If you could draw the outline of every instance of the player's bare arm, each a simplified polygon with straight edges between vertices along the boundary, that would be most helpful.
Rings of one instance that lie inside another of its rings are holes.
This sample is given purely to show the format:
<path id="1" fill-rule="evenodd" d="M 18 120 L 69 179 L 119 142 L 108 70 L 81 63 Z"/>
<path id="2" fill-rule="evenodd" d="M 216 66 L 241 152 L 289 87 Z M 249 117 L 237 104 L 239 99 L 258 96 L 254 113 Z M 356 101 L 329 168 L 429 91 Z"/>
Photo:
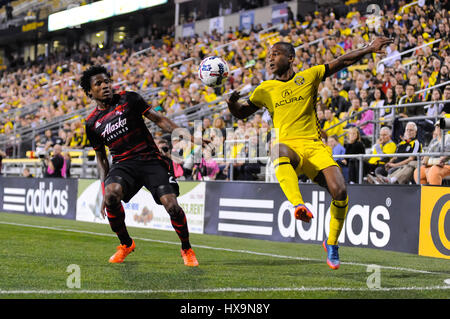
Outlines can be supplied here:
<path id="1" fill-rule="evenodd" d="M 99 172 L 101 182 L 103 187 L 105 180 L 106 177 L 109 171 L 109 162 L 107 157 L 105 148 L 103 147 L 104 148 L 95 151 L 96 155 L 98 172 Z M 105 218 L 106 214 L 105 213 L 105 199 L 103 195 L 103 198 L 101 208 L 101 213 L 103 218 Z"/>
<path id="2" fill-rule="evenodd" d="M 253 114 L 260 109 L 257 107 L 248 103 L 244 104 L 242 104 L 238 102 L 241 97 L 240 92 L 236 91 L 234 91 L 231 95 L 228 101 L 227 100 L 228 107 L 232 115 L 240 119 L 244 119 Z"/>
<path id="3" fill-rule="evenodd" d="M 177 128 L 179 128 L 179 126 L 177 125 L 172 121 L 170 119 L 159 113 L 151 109 L 144 113 L 144 116 L 153 122 L 164 131 L 170 133 Z"/>
<path id="4" fill-rule="evenodd" d="M 384 52 L 383 48 L 393 42 L 393 39 L 384 37 L 379 37 L 374 39 L 370 44 L 362 48 L 354 50 L 348 53 L 343 55 L 332 61 L 328 63 L 329 71 L 328 75 L 333 74 L 357 62 L 363 58 L 367 54 L 372 53 L 376 53 L 380 54 Z"/>
<path id="5" fill-rule="evenodd" d="M 170 119 L 163 115 L 150 109 L 145 114 L 144 112 L 144 116 L 153 122 L 164 131 L 170 133 L 171 133 L 176 129 L 180 127 L 172 121 Z M 202 140 L 201 144 L 206 145 L 210 143 L 210 141 L 206 139 L 202 139 Z M 195 144 L 194 137 L 194 136 L 191 136 L 191 142 Z"/>

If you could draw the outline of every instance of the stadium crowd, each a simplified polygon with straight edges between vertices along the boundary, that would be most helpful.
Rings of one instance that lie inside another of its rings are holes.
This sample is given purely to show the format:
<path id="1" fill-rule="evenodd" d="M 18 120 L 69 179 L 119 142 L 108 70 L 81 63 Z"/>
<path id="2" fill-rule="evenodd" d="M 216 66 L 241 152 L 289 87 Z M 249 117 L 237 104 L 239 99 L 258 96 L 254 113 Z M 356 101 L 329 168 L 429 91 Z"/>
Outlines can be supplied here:
<path id="1" fill-rule="evenodd" d="M 205 110 L 222 103 L 230 91 L 239 90 L 248 94 L 262 81 L 272 78 L 265 66 L 266 50 L 277 41 L 292 42 L 296 48 L 296 72 L 328 61 L 370 42 L 375 35 L 391 36 L 396 40 L 387 50 L 387 56 L 373 55 L 325 80 L 320 84 L 317 108 L 318 119 L 324 133 L 323 138 L 336 155 L 373 153 L 381 156 L 365 160 L 363 169 L 364 179 L 371 183 L 430 183 L 437 179 L 424 174 L 437 171 L 441 178 L 450 175 L 450 162 L 444 158 L 424 161 L 423 174 L 420 181 L 412 177 L 417 157 L 383 158 L 382 154 L 428 150 L 450 152 L 450 137 L 444 148 L 436 140 L 441 138 L 436 127 L 437 117 L 450 113 L 450 104 L 441 101 L 450 100 L 449 73 L 450 61 L 449 47 L 450 21 L 445 1 L 426 1 L 424 5 L 405 6 L 407 2 L 387 0 L 382 6 L 378 16 L 369 16 L 353 4 L 348 12 L 340 12 L 329 7 L 302 17 L 290 15 L 278 30 L 263 31 L 272 25 L 256 25 L 250 30 L 229 29 L 222 34 L 215 31 L 183 39 L 175 38 L 174 29 L 158 30 L 156 25 L 147 37 L 137 38 L 102 49 L 85 42 L 77 52 L 62 51 L 59 55 L 39 58 L 39 63 L 31 63 L 3 71 L 0 82 L 0 115 L 2 139 L 8 141 L 4 146 L 6 155 L 11 156 L 15 139 L 10 137 L 25 128 L 35 128 L 38 133 L 30 149 L 36 153 L 57 143 L 69 149 L 89 147 L 84 134 L 82 111 L 92 108 L 91 101 L 86 98 L 78 85 L 82 70 L 93 64 L 104 64 L 112 74 L 115 90 L 131 90 L 141 92 L 153 90 L 158 93 L 148 96 L 148 102 L 156 110 L 172 117 L 177 124 L 188 128 L 194 133 L 194 122 L 185 120 L 190 108 L 202 104 Z M 203 137 L 213 140 L 217 154 L 207 153 L 201 163 L 194 164 L 189 159 L 197 150 L 186 151 L 187 146 L 178 141 L 168 141 L 163 132 L 154 132 L 158 145 L 166 145 L 182 157 L 175 166 L 178 178 L 183 176 L 187 179 L 258 179 L 266 164 L 262 161 L 244 162 L 236 160 L 242 157 L 255 156 L 252 145 L 262 144 L 265 151 L 270 143 L 270 115 L 262 110 L 246 122 L 233 118 L 226 107 L 210 116 L 200 118 Z M 197 77 L 198 64 L 205 56 L 218 55 L 227 60 L 231 70 L 228 82 L 220 89 L 206 88 Z M 339 159 L 348 182 L 356 184 L 359 180 L 359 161 L 354 159 Z M 67 121 L 52 130 L 40 131 L 40 127 L 64 116 Z M 382 108 L 388 104 L 428 102 L 407 107 Z M 236 161 L 230 164 L 222 161 L 216 155 L 225 153 Z M 20 113 L 31 105 L 40 105 L 31 112 Z M 375 130 L 377 121 L 381 121 L 382 130 Z M 224 143 L 233 139 L 251 142 Z M 159 45 L 155 44 L 155 33 L 160 37 Z M 438 165 L 443 170 L 431 169 L 431 165 Z M 433 90 L 424 90 L 437 85 Z"/>

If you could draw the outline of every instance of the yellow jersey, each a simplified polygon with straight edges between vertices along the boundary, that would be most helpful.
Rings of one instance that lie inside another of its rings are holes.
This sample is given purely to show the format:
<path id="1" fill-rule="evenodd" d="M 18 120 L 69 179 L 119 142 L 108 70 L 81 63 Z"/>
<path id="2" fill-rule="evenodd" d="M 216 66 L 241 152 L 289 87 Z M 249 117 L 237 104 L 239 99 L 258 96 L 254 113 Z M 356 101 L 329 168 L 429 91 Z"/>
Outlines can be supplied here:
<path id="1" fill-rule="evenodd" d="M 324 78 L 326 68 L 325 65 L 318 65 L 297 73 L 289 81 L 269 80 L 263 82 L 254 90 L 249 99 L 249 102 L 259 108 L 265 107 L 269 112 L 272 118 L 274 128 L 278 130 L 277 140 L 287 140 L 300 138 L 309 139 L 320 139 L 320 127 L 316 112 L 316 105 L 318 93 L 318 87 L 320 83 Z"/>

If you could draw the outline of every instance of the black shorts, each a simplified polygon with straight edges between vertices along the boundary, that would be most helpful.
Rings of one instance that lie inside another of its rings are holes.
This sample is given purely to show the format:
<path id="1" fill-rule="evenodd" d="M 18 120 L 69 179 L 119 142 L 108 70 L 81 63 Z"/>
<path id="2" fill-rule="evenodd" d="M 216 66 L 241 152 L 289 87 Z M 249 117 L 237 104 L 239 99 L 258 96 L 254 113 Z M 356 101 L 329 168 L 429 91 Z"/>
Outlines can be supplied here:
<path id="1" fill-rule="evenodd" d="M 150 191 L 156 203 L 161 206 L 160 197 L 167 194 L 174 194 L 179 197 L 179 186 L 174 176 L 172 166 L 166 161 L 154 159 L 149 161 L 129 160 L 113 164 L 111 167 L 105 180 L 105 188 L 108 184 L 115 183 L 119 183 L 122 187 L 124 195 L 122 201 L 127 202 L 144 186 Z"/>

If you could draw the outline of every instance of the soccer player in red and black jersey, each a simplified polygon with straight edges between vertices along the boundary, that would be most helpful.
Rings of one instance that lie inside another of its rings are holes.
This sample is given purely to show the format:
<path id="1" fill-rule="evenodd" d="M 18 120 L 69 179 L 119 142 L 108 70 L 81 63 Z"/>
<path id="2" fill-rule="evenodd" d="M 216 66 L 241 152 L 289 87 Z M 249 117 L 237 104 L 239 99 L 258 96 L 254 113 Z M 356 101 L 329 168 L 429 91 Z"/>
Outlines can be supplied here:
<path id="1" fill-rule="evenodd" d="M 105 212 L 112 230 L 116 233 L 120 241 L 117 252 L 108 260 L 113 263 L 122 263 L 126 256 L 134 250 L 136 242 L 129 236 L 125 223 L 125 213 L 121 201 L 127 202 L 144 186 L 149 190 L 158 204 L 163 205 L 170 216 L 171 222 L 181 241 L 181 254 L 186 266 L 198 266 L 198 262 L 190 244 L 188 227 L 185 213 L 178 203 L 179 188 L 169 164 L 161 154 L 144 122 L 144 116 L 152 121 L 165 131 L 170 132 L 179 127 L 171 121 L 153 110 L 137 92 L 123 91 L 117 94 L 113 92 L 111 77 L 104 66 L 93 66 L 83 72 L 80 83 L 83 91 L 98 104 L 95 109 L 86 119 L 86 134 L 96 154 L 98 168 L 103 189 L 102 214 L 105 218 Z M 112 165 L 110 166 L 105 149 L 107 145 L 112 156 Z"/>

